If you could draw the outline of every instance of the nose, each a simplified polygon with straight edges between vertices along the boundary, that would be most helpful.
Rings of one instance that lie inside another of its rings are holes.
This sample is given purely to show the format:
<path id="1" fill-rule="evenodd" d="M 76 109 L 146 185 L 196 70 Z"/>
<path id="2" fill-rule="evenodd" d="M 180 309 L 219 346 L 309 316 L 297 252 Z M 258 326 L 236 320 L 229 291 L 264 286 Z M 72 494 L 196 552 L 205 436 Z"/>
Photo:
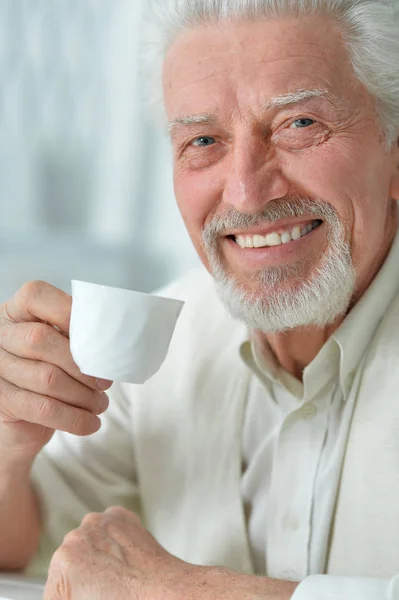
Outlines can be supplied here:
<path id="1" fill-rule="evenodd" d="M 267 203 L 272 200 L 285 197 L 289 190 L 289 185 L 283 174 L 274 150 L 261 140 L 253 139 L 248 139 L 240 142 L 236 141 L 231 151 L 224 183 L 223 202 L 227 205 L 233 206 L 236 210 L 244 214 L 253 215 L 260 214 L 264 209 Z"/>

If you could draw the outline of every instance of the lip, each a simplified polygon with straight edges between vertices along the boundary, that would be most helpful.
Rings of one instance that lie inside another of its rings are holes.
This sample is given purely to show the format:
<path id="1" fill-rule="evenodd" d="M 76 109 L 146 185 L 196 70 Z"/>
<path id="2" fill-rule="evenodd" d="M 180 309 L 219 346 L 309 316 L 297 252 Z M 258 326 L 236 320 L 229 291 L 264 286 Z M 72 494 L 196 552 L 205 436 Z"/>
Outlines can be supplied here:
<path id="1" fill-rule="evenodd" d="M 319 227 L 313 230 L 307 235 L 289 243 L 276 246 L 257 248 L 247 248 L 243 249 L 233 240 L 226 238 L 224 239 L 226 257 L 229 257 L 234 264 L 240 264 L 247 268 L 252 268 L 271 267 L 283 263 L 292 262 L 301 258 L 304 253 L 316 242 L 318 237 L 322 238 L 324 235 L 325 223 L 323 222 Z"/>
<path id="2" fill-rule="evenodd" d="M 319 220 L 315 215 L 313 217 L 297 219 L 283 220 L 274 223 L 267 227 L 264 225 L 250 229 L 234 230 L 223 233 L 224 237 L 234 236 L 237 237 L 239 236 L 250 237 L 254 235 L 258 235 L 265 236 L 271 233 L 282 233 L 297 226 L 303 227 L 314 221 Z"/>

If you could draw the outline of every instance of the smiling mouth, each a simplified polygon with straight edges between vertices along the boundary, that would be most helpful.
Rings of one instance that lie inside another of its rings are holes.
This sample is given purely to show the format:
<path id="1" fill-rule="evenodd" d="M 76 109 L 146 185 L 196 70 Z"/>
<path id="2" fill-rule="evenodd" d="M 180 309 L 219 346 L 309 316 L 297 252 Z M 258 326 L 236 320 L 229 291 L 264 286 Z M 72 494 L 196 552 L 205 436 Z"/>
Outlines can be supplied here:
<path id="1" fill-rule="evenodd" d="M 265 236 L 257 235 L 236 235 L 231 235 L 226 238 L 232 240 L 243 249 L 252 248 L 262 248 L 273 247 L 288 244 L 306 236 L 314 230 L 318 228 L 323 224 L 322 220 L 317 219 L 302 228 L 298 226 L 292 227 L 281 233 L 273 232 Z"/>

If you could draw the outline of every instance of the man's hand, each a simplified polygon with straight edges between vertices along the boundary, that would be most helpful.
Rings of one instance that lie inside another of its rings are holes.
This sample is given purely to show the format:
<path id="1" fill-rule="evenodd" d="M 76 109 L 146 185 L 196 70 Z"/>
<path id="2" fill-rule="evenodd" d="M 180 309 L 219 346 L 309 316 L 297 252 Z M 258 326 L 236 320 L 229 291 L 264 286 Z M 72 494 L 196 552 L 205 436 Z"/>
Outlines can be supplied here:
<path id="1" fill-rule="evenodd" d="M 296 584 L 231 572 L 225 569 L 193 566 L 172 556 L 161 547 L 149 532 L 145 530 L 137 517 L 125 509 L 116 507 L 101 513 L 88 514 L 84 519 L 80 527 L 66 536 L 62 545 L 53 556 L 43 600 L 289 600 L 294 591 Z"/>
<path id="2" fill-rule="evenodd" d="M 174 589 L 174 584 L 188 569 L 194 568 L 166 552 L 143 526 L 137 516 L 122 508 L 114 507 L 102 513 L 87 514 L 79 528 L 67 534 L 62 545 L 53 556 L 43 600 L 161 600 L 166 600 L 172 597 L 169 592 Z"/>
<path id="3" fill-rule="evenodd" d="M 98 430 L 100 426 L 98 415 L 105 411 L 109 401 L 103 390 L 111 387 L 111 382 L 97 382 L 95 378 L 82 375 L 72 358 L 68 340 L 72 300 L 70 296 L 54 287 L 43 282 L 32 282 L 23 286 L 12 299 L 0 306 L 0 455 L 11 464 L 29 463 L 50 439 L 56 429 L 79 435 L 88 435 Z"/>

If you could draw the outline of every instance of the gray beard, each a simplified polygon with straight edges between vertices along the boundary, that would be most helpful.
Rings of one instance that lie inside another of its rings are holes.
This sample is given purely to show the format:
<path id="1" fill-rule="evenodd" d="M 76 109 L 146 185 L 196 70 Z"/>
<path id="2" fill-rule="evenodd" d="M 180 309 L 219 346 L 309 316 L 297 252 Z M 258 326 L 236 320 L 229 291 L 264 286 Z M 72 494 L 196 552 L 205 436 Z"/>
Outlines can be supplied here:
<path id="1" fill-rule="evenodd" d="M 243 322 L 250 328 L 260 330 L 266 333 L 279 332 L 311 325 L 322 328 L 334 323 L 339 316 L 347 314 L 355 289 L 356 275 L 351 256 L 351 249 L 349 243 L 345 241 L 345 231 L 334 208 L 330 205 L 297 197 L 292 197 L 286 201 L 271 201 L 262 214 L 257 216 L 244 215 L 232 209 L 208 224 L 203 231 L 203 241 L 218 295 L 232 316 Z M 291 217 L 306 216 L 310 214 L 315 215 L 314 219 L 322 219 L 327 227 L 328 250 L 320 259 L 320 263 L 312 268 L 298 261 L 291 265 L 280 267 L 266 268 L 257 272 L 251 283 L 251 290 L 245 290 L 233 276 L 228 273 L 221 259 L 218 244 L 218 239 L 222 231 L 253 226 Z"/>

